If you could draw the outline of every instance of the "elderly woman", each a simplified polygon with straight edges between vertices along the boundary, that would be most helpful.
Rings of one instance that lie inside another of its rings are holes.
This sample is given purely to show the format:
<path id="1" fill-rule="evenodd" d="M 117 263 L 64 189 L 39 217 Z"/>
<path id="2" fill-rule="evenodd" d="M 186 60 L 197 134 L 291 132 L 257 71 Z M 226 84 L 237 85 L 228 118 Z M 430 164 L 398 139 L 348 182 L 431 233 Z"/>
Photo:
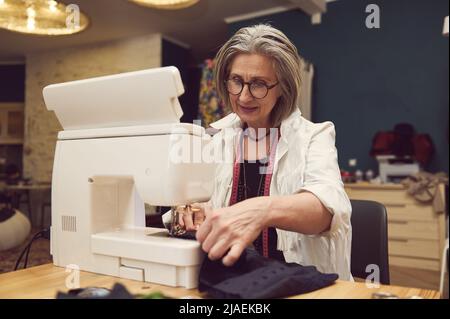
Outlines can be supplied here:
<path id="1" fill-rule="evenodd" d="M 351 226 L 350 222 L 351 206 L 343 187 L 338 166 L 334 125 L 330 122 L 315 124 L 302 117 L 298 107 L 300 87 L 300 60 L 296 48 L 281 31 L 266 25 L 258 25 L 241 29 L 226 42 L 217 54 L 215 78 L 220 98 L 233 109 L 233 113 L 212 124 L 213 128 L 221 130 L 212 139 L 222 147 L 223 154 L 231 154 L 235 162 L 221 164 L 216 172 L 214 192 L 209 204 L 197 205 L 204 210 L 206 218 L 197 231 L 196 238 L 202 244 L 202 248 L 212 260 L 221 259 L 225 265 L 232 265 L 237 261 L 244 249 L 252 245 L 264 256 L 303 265 L 315 265 L 319 271 L 337 273 L 341 279 L 351 280 L 350 266 Z M 231 134 L 225 134 L 228 128 L 242 128 L 241 133 Z"/>

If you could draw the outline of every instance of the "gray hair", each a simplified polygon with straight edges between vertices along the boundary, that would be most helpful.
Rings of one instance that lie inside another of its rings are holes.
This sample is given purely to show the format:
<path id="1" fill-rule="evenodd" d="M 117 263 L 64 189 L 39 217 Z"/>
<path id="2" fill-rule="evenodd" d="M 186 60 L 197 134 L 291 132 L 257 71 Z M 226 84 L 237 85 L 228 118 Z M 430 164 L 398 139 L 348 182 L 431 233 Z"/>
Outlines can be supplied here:
<path id="1" fill-rule="evenodd" d="M 301 61 L 296 47 L 281 31 L 266 24 L 260 24 L 249 27 L 244 27 L 239 30 L 221 47 L 216 56 L 215 74 L 214 77 L 219 97 L 231 110 L 231 105 L 225 82 L 229 75 L 231 63 L 236 56 L 241 53 L 252 53 L 264 55 L 272 59 L 281 90 L 281 95 L 273 109 L 270 116 L 271 125 L 276 128 L 298 107 L 301 83 Z"/>

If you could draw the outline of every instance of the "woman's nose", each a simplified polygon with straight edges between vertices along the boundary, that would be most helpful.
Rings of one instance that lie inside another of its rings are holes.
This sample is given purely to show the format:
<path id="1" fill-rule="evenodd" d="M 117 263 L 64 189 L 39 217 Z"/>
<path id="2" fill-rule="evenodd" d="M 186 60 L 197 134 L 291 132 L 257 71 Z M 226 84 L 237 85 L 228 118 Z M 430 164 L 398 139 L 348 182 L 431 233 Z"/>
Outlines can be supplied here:
<path id="1" fill-rule="evenodd" d="M 254 99 L 250 92 L 249 85 L 244 84 L 242 91 L 239 96 L 239 101 L 244 102 L 248 102 Z"/>

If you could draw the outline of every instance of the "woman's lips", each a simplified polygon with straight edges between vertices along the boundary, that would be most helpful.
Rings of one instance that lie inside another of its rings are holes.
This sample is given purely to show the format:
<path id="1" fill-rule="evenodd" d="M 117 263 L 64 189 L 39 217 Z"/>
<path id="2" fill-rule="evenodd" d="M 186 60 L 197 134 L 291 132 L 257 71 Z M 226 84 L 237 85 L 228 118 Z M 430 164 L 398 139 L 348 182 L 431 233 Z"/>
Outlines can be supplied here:
<path id="1" fill-rule="evenodd" d="M 239 105 L 239 109 L 244 113 L 251 113 L 255 112 L 258 108 L 259 107 L 253 107 L 243 106 Z"/>

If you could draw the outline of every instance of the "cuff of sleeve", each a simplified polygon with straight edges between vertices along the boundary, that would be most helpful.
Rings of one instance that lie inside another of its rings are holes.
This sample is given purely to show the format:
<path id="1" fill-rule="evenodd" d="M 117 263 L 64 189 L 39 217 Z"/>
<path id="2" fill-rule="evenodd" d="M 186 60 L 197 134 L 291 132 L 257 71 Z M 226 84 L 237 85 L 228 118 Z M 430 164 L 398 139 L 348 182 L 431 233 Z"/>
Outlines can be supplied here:
<path id="1" fill-rule="evenodd" d="M 347 199 L 347 197 L 345 194 L 345 204 L 344 199 L 337 188 L 333 186 L 321 184 L 317 184 L 315 185 L 308 185 L 301 188 L 298 192 L 299 193 L 307 191 L 315 195 L 327 209 L 331 213 L 332 217 L 331 225 L 329 230 L 313 236 L 331 236 L 338 232 L 346 223 L 344 219 L 347 215 L 347 207 L 350 205 Z M 350 223 L 349 218 L 348 219 L 348 223 Z"/>

